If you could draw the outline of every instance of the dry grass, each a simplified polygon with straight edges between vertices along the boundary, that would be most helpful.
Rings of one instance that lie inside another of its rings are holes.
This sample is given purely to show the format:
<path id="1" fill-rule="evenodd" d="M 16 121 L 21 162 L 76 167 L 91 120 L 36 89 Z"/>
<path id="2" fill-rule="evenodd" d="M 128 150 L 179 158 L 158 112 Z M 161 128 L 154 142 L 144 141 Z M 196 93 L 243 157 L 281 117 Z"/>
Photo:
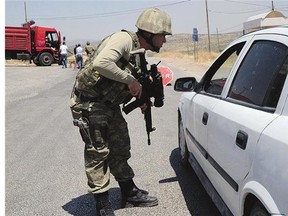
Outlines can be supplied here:
<path id="1" fill-rule="evenodd" d="M 176 34 L 171 36 L 167 38 L 167 42 L 162 46 L 160 53 L 149 53 L 150 56 L 158 57 L 163 58 L 177 58 L 181 59 L 186 58 L 194 62 L 194 63 L 206 66 L 210 65 L 225 47 L 230 43 L 241 35 L 242 34 L 238 32 L 234 33 L 217 35 L 210 35 L 210 48 L 211 52 L 209 52 L 208 39 L 207 35 L 199 35 L 199 42 L 192 42 L 192 34 Z"/>
<path id="2" fill-rule="evenodd" d="M 220 53 L 218 52 L 211 52 L 211 53 L 203 51 L 200 51 L 194 55 L 177 52 L 161 52 L 154 55 L 153 56 L 153 57 L 164 58 L 169 58 L 188 59 L 192 62 L 198 64 L 206 66 L 210 65 L 216 58 Z"/>

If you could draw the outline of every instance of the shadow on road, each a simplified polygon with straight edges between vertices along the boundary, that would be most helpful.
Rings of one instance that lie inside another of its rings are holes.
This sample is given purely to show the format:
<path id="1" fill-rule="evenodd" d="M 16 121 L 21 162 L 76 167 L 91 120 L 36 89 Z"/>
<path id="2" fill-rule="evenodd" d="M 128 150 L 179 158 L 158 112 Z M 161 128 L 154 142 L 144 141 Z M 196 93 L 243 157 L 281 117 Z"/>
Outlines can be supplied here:
<path id="1" fill-rule="evenodd" d="M 170 158 L 170 162 L 174 170 L 181 189 L 183 195 L 187 205 L 188 209 L 193 216 L 219 216 L 221 215 L 218 210 L 213 203 L 211 199 L 205 190 L 193 169 L 189 166 L 190 167 L 185 168 L 181 165 L 180 160 L 179 149 L 177 148 L 171 152 Z"/>
<path id="2" fill-rule="evenodd" d="M 96 203 L 94 198 L 92 194 L 90 193 L 89 193 L 84 195 L 77 197 L 73 199 L 69 202 L 65 204 L 65 205 L 61 207 L 70 214 L 74 216 L 95 216 L 96 214 Z M 110 200 L 111 202 L 114 210 L 120 209 L 121 208 L 120 201 L 120 189 L 118 188 L 112 188 L 109 190 Z"/>
<path id="3" fill-rule="evenodd" d="M 188 209 L 191 215 L 196 216 L 221 216 L 221 215 L 206 192 L 200 181 L 194 171 L 191 167 L 185 168 L 181 165 L 180 160 L 179 149 L 177 148 L 171 152 L 170 159 L 170 163 L 173 168 L 175 172 L 176 176 L 171 178 L 161 180 L 160 183 L 174 182 L 178 181 L 183 195 Z M 70 214 L 74 216 L 92 216 L 96 215 L 96 207 L 94 198 L 92 194 L 88 193 L 73 199 L 69 202 L 65 204 L 62 208 Z M 119 188 L 111 188 L 109 191 L 111 202 L 114 210 L 117 210 L 121 208 L 120 202 L 121 198 L 121 193 Z"/>

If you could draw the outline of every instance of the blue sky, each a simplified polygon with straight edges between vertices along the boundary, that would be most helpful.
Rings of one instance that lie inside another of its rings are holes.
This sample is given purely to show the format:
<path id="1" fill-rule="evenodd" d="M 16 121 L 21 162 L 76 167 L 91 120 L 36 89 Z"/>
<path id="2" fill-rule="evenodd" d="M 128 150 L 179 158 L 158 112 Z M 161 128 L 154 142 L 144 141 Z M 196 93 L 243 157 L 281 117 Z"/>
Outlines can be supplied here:
<path id="1" fill-rule="evenodd" d="M 119 1 L 121 0 L 91 1 L 57 1 L 53 0 L 49 1 L 38 1 L 26 0 L 27 16 L 28 20 L 33 19 L 36 23 L 36 25 L 54 27 L 61 31 L 62 36 L 66 36 L 67 43 L 80 39 L 85 40 L 97 41 L 109 34 L 122 29 L 136 31 L 135 23 L 138 17 L 143 10 L 150 7 L 157 7 L 167 12 L 172 17 L 172 29 L 173 33 L 192 33 L 193 28 L 197 28 L 199 33 L 207 34 L 207 25 L 205 0 L 157 0 L 133 0 Z M 272 0 L 207 0 L 210 32 L 212 34 L 217 32 L 224 33 L 238 31 L 242 31 L 242 23 L 251 16 L 267 12 L 271 10 Z M 20 26 L 25 20 L 24 1 L 5 0 L 5 25 L 16 26 Z M 286 16 L 288 16 L 288 0 L 274 0 L 275 10 L 279 10 Z"/>

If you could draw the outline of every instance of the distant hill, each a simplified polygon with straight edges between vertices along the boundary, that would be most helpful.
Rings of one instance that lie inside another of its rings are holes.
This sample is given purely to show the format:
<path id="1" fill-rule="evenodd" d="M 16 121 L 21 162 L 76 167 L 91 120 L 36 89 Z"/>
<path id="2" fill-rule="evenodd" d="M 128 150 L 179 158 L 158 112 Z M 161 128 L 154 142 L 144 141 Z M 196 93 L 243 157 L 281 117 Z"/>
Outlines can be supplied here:
<path id="1" fill-rule="evenodd" d="M 167 41 L 162 48 L 161 51 L 170 51 L 174 50 L 182 52 L 187 52 L 187 46 L 189 50 L 190 49 L 194 48 L 194 43 L 192 40 L 192 34 L 182 33 L 179 34 L 174 34 L 171 36 L 167 36 Z M 242 35 L 242 32 L 234 32 L 232 33 L 221 34 L 215 35 L 217 34 L 211 34 L 210 36 L 210 40 L 211 50 L 214 51 L 218 51 L 225 48 L 228 44 L 234 40 Z M 206 49 L 208 50 L 208 35 L 206 34 L 199 34 L 198 39 L 198 48 L 203 50 Z M 79 44 L 79 43 L 84 47 L 87 41 L 88 40 L 82 39 L 80 40 L 67 41 L 69 47 L 73 47 L 76 45 L 74 44 Z M 100 41 L 101 40 L 97 41 L 89 40 L 91 44 L 96 46 Z M 219 47 L 218 44 L 218 39 L 219 41 Z M 180 46 L 175 46 L 175 45 L 179 45 Z"/>
<path id="2" fill-rule="evenodd" d="M 198 42 L 193 42 L 191 34 L 176 34 L 169 37 L 167 37 L 167 41 L 163 46 L 161 49 L 161 52 L 174 52 L 186 54 L 191 54 L 194 52 L 194 48 L 198 48 L 198 51 L 209 51 L 208 47 L 208 35 L 206 34 L 200 34 L 198 37 Z M 233 33 L 222 34 L 214 35 L 216 34 L 210 35 L 210 47 L 212 52 L 217 52 L 221 51 L 230 43 L 234 40 L 242 35 L 242 32 L 237 32 Z"/>

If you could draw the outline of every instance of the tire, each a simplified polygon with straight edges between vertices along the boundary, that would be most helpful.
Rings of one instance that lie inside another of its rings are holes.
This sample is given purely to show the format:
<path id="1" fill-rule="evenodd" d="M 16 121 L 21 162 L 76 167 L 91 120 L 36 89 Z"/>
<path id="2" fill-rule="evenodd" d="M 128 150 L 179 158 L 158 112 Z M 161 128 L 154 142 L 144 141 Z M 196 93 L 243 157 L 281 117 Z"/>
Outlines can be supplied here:
<path id="1" fill-rule="evenodd" d="M 178 140 L 180 155 L 180 161 L 183 167 L 187 167 L 189 166 L 189 162 L 188 157 L 189 159 L 189 154 L 186 141 L 184 134 L 184 130 L 182 118 L 180 117 L 179 116 L 178 125 Z"/>
<path id="2" fill-rule="evenodd" d="M 252 206 L 252 207 L 251 211 L 249 215 L 250 216 L 270 216 L 270 215 L 263 205 L 258 201 Z"/>
<path id="3" fill-rule="evenodd" d="M 37 57 L 33 58 L 33 63 L 38 66 L 40 66 L 38 59 L 36 58 Z"/>
<path id="4" fill-rule="evenodd" d="M 51 65 L 53 62 L 53 57 L 50 53 L 46 52 L 44 52 L 40 55 L 39 60 L 39 64 L 42 66 L 51 66 Z"/>

